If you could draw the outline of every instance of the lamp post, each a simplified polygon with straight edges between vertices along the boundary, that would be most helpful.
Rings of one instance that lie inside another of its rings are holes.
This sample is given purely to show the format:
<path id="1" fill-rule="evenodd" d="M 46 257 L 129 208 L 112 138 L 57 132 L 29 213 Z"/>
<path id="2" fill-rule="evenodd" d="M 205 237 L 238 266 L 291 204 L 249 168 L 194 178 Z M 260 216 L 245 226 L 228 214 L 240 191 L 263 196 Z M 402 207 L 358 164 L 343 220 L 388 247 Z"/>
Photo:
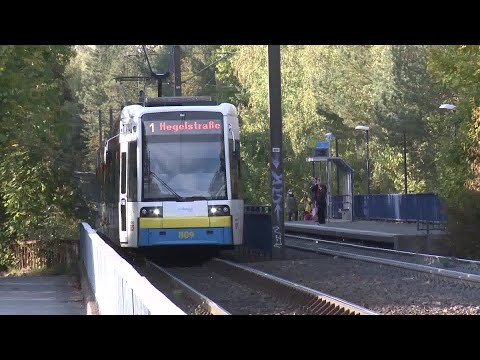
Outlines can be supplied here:
<path id="1" fill-rule="evenodd" d="M 440 109 L 444 109 L 454 111 L 456 108 L 456 106 L 452 104 L 448 103 L 444 103 L 439 106 Z M 457 135 L 457 124 L 455 121 L 454 126 L 454 136 L 456 139 Z"/>
<path id="2" fill-rule="evenodd" d="M 406 129 L 404 124 L 403 129 L 403 158 L 404 178 L 404 194 L 408 194 L 408 179 L 407 170 L 406 143 Z M 399 115 L 394 114 L 393 117 L 394 120 L 398 121 L 400 120 L 398 116 Z"/>
<path id="3" fill-rule="evenodd" d="M 439 106 L 440 109 L 444 109 L 453 110 L 457 107 L 455 105 L 447 103 L 444 103 Z"/>
<path id="4" fill-rule="evenodd" d="M 326 167 L 327 177 L 326 175 L 327 181 L 327 185 L 326 183 L 327 189 L 327 219 L 331 219 L 333 210 L 332 207 L 332 200 L 330 183 L 331 179 L 330 180 L 331 172 L 331 163 L 328 159 L 332 156 L 331 151 L 331 142 L 333 135 L 331 132 L 329 132 L 325 134 L 327 140 L 329 144 L 328 154 Z M 337 174 L 338 176 L 338 171 Z"/>
<path id="5" fill-rule="evenodd" d="M 335 157 L 336 157 L 340 156 L 337 154 L 339 153 L 338 148 L 338 138 L 335 134 Z M 338 169 L 337 167 L 336 174 L 337 191 L 337 195 L 339 192 L 339 176 Z M 326 132 L 327 140 L 330 142 L 332 138 L 333 134 L 330 132 L 328 132 L 327 134 Z M 331 157 L 332 155 L 333 154 L 328 155 Z"/>
<path id="6" fill-rule="evenodd" d="M 407 194 L 408 192 L 408 187 L 407 168 L 406 147 L 406 132 L 404 127 L 403 134 L 403 155 L 404 173 L 404 193 Z"/>
<path id="7" fill-rule="evenodd" d="M 365 131 L 366 135 L 366 148 L 367 152 L 366 157 L 367 179 L 367 194 L 370 195 L 370 174 L 369 155 L 369 126 L 361 125 L 359 125 L 355 127 L 356 130 L 360 130 Z"/>
<path id="8" fill-rule="evenodd" d="M 335 134 L 335 136 L 330 132 L 329 132 L 325 134 L 329 143 L 332 139 L 333 136 L 335 139 L 335 157 L 338 157 L 338 138 Z M 330 156 L 332 156 L 331 152 L 329 155 Z"/>

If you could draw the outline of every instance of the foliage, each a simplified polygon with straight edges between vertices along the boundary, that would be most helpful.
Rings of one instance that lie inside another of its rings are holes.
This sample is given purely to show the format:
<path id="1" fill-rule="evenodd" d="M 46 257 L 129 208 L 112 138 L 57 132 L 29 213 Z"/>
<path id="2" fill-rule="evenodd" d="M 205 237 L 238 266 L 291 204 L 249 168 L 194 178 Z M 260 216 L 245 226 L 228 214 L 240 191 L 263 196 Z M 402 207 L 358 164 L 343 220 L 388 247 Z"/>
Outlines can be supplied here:
<path id="1" fill-rule="evenodd" d="M 480 46 L 440 46 L 431 48 L 430 55 L 429 70 L 438 82 L 445 86 L 444 94 L 445 102 L 455 103 L 456 107 L 455 111 L 446 115 L 444 119 L 438 123 L 437 131 L 445 134 L 446 141 L 442 141 L 437 155 L 439 184 L 440 191 L 449 201 L 454 202 L 465 187 L 475 189 L 473 185 L 480 175 L 474 171 L 476 154 L 475 150 L 478 146 L 478 138 L 475 139 L 476 131 L 475 109 L 478 105 L 478 101 L 480 94 L 480 86 L 478 86 L 480 50 Z"/>
<path id="2" fill-rule="evenodd" d="M 448 209 L 448 228 L 457 256 L 468 257 L 480 257 L 480 245 L 478 241 L 480 218 L 480 111 L 479 105 L 480 87 L 479 82 L 480 70 L 480 46 L 440 46 L 431 49 L 429 68 L 439 83 L 443 84 L 446 89 L 445 94 L 446 102 L 454 103 L 456 107 L 455 111 L 450 115 L 450 124 L 442 124 L 453 136 L 452 141 L 445 145 L 445 151 L 440 152 L 438 156 L 439 180 L 441 191 L 447 201 Z"/>
<path id="3" fill-rule="evenodd" d="M 130 79 L 133 77 L 151 77 L 151 71 L 158 74 L 170 74 L 169 78 L 162 82 L 162 96 L 174 96 L 174 87 L 172 46 L 162 45 L 97 45 L 92 47 L 82 46 L 77 47 L 78 54 L 72 63 L 70 85 L 82 110 L 81 118 L 85 124 L 84 132 L 85 146 L 83 167 L 89 171 L 94 171 L 96 164 L 96 153 L 100 143 L 99 122 L 102 128 L 101 135 L 102 141 L 109 139 L 110 119 L 112 115 L 112 123 L 117 120 L 123 106 L 137 102 L 139 98 L 139 92 L 144 91 L 146 97 L 158 97 L 158 82 L 153 78 L 145 79 Z M 182 61 L 181 65 L 182 95 L 215 95 L 216 89 L 214 67 L 210 66 L 216 59 L 218 46 L 210 45 L 186 45 L 180 47 Z M 130 80 L 124 79 L 129 76 Z"/>
<path id="4" fill-rule="evenodd" d="M 0 243 L 5 251 L 12 241 L 34 238 L 40 240 L 57 237 L 69 237 L 77 228 L 70 226 L 77 218 L 74 205 L 82 205 L 82 200 L 73 181 L 73 173 L 76 160 L 77 145 L 75 139 L 80 129 L 73 125 L 77 108 L 67 84 L 65 74 L 65 69 L 74 53 L 72 46 L 0 46 L 0 53 L 0 141 L 1 145 L 0 176 L 0 197 L 2 206 Z M 0 263 L 9 264 L 10 255 L 4 251 Z M 61 228 L 58 223 L 66 225 Z"/>
<path id="5" fill-rule="evenodd" d="M 476 191 L 467 189 L 462 189 L 455 200 L 448 203 L 447 210 L 448 219 L 447 226 L 451 245 L 454 252 L 453 256 L 464 258 L 472 258 L 476 259 L 480 258 L 480 244 L 478 240 L 478 235 L 480 231 L 480 191 Z"/>
<path id="6" fill-rule="evenodd" d="M 449 138 L 435 130 L 441 127 L 437 123 L 445 118 L 437 110 L 442 87 L 434 82 L 427 68 L 429 48 L 425 46 L 358 46 L 281 46 L 282 104 L 285 186 L 293 189 L 298 194 L 308 187 L 312 167 L 304 160 L 309 153 L 306 145 L 309 139 L 324 140 L 326 132 L 332 132 L 339 148 L 339 155 L 355 169 L 354 187 L 356 193 L 366 192 L 366 150 L 364 133 L 353 129 L 360 124 L 370 125 L 371 192 L 383 193 L 403 192 L 403 130 L 407 136 L 407 163 L 409 192 L 435 191 L 439 188 L 436 174 L 435 157 L 438 143 Z M 246 189 L 248 198 L 269 202 L 269 161 L 268 75 L 266 46 L 223 46 L 221 51 L 234 51 L 235 55 L 217 66 L 217 78 L 238 88 L 237 95 L 238 106 L 242 121 L 242 141 L 245 145 L 243 154 L 246 171 L 246 183 L 254 176 L 261 176 L 263 187 Z M 394 122 L 392 114 L 403 120 Z"/>
<path id="7" fill-rule="evenodd" d="M 15 257 L 11 248 L 9 242 L 4 239 L 0 239 L 0 272 L 8 270 L 10 268 L 15 265 Z"/>
<path id="8" fill-rule="evenodd" d="M 341 157 L 354 168 L 354 193 L 366 192 L 366 141 L 364 132 L 353 130 L 357 124 L 369 125 L 369 155 L 371 162 L 371 189 L 373 193 L 403 192 L 403 150 L 405 133 L 409 192 L 438 192 L 446 199 L 451 211 L 453 224 L 460 224 L 475 212 L 475 192 L 480 190 L 479 70 L 480 46 L 398 45 L 308 46 L 290 45 L 281 47 L 281 69 L 283 160 L 286 188 L 291 188 L 298 195 L 310 185 L 311 165 L 304 160 L 309 154 L 308 140 L 324 140 L 326 132 L 332 132 Z M 57 46 L 0 46 L 0 139 L 1 227 L 0 246 L 7 248 L 9 242 L 34 237 L 40 239 L 61 237 L 68 233 L 78 219 L 90 216 L 91 212 L 74 179 L 74 171 L 94 172 L 96 164 L 96 152 L 100 142 L 109 136 L 111 108 L 113 122 L 125 104 L 136 102 L 141 89 L 149 96 L 157 96 L 156 80 L 117 81 L 120 76 L 149 76 L 150 70 L 142 45 Z M 220 102 L 230 102 L 237 106 L 241 124 L 242 155 L 246 200 L 251 203 L 270 203 L 269 137 L 270 133 L 267 52 L 267 46 L 207 45 L 181 45 L 182 95 L 210 95 Z M 172 45 L 144 45 L 154 73 L 173 73 Z M 162 84 L 163 95 L 173 95 L 173 75 Z M 454 113 L 437 109 L 443 101 L 457 104 Z M 7 262 L 8 253 L 0 261 Z M 99 113 L 102 131 L 99 133 Z"/>

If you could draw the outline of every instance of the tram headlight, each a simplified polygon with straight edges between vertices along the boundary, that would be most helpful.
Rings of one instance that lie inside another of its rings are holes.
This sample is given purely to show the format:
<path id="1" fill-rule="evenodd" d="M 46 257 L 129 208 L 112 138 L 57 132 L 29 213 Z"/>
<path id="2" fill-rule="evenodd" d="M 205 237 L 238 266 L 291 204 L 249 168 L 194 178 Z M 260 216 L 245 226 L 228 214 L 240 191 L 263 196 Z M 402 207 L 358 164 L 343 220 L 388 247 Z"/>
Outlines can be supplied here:
<path id="1" fill-rule="evenodd" d="M 161 206 L 158 206 L 154 207 L 145 207 L 141 209 L 140 214 L 141 217 L 163 217 L 163 207 Z"/>
<path id="2" fill-rule="evenodd" d="M 226 205 L 209 205 L 208 208 L 208 215 L 211 216 L 226 216 L 230 215 L 230 210 L 228 206 Z"/>

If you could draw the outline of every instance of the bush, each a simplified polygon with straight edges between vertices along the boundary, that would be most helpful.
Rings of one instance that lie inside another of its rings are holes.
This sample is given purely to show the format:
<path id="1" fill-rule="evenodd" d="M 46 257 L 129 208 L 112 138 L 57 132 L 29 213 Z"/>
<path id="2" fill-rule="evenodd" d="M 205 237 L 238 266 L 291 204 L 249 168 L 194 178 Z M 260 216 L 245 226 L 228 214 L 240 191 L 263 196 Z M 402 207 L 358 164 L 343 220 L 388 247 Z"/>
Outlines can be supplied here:
<path id="1" fill-rule="evenodd" d="M 4 241 L 0 240 L 0 271 L 6 271 L 15 266 L 15 257 L 13 252 L 10 246 Z"/>
<path id="2" fill-rule="evenodd" d="M 480 192 L 466 189 L 459 194 L 458 199 L 451 200 L 447 206 L 448 217 L 447 230 L 449 234 L 449 238 L 453 251 L 453 256 L 463 258 L 480 259 Z"/>

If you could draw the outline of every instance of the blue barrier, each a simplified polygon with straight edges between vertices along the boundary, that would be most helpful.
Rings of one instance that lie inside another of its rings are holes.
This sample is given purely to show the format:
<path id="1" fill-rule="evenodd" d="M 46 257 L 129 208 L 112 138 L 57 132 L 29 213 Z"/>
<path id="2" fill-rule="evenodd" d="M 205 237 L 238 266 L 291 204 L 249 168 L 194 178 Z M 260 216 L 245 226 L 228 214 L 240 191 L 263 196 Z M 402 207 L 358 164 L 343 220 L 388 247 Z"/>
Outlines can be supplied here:
<path id="1" fill-rule="evenodd" d="M 354 195 L 354 218 L 357 219 L 383 220 L 412 221 L 446 222 L 447 218 L 445 207 L 436 194 L 430 193 L 424 193 L 420 194 L 384 194 Z"/>
<path id="2" fill-rule="evenodd" d="M 250 250 L 271 254 L 273 245 L 272 238 L 271 211 L 271 206 L 249 205 L 245 205 L 244 210 L 245 210 L 244 217 L 244 234 L 245 246 Z"/>
<path id="3" fill-rule="evenodd" d="M 418 214 L 419 220 L 434 221 L 447 222 L 447 217 L 446 208 L 440 199 L 436 195 L 432 194 L 418 194 L 417 201 Z M 434 195 L 432 196 L 425 196 L 427 195 Z"/>
<path id="4" fill-rule="evenodd" d="M 353 214 L 354 220 L 379 220 L 408 221 L 417 222 L 417 230 L 422 222 L 445 224 L 447 217 L 444 205 L 435 193 L 422 193 L 420 194 L 386 194 L 354 195 L 353 208 Z M 244 234 L 245 246 L 250 250 L 271 254 L 273 246 L 272 237 L 271 210 L 271 206 L 251 205 L 245 205 L 244 226 Z M 340 195 L 332 196 L 332 218 L 342 219 L 342 210 L 350 205 L 344 203 L 344 196 Z M 427 232 L 430 229 L 427 223 Z"/>

